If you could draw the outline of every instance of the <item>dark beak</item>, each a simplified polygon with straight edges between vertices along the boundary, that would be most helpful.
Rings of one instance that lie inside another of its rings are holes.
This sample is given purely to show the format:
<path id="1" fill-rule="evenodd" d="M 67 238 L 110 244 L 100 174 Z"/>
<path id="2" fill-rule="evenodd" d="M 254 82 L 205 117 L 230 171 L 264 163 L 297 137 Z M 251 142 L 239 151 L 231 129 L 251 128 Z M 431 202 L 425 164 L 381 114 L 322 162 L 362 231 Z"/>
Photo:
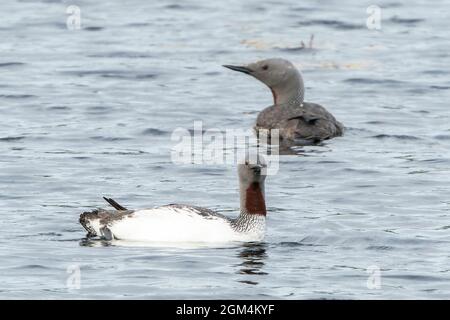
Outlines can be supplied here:
<path id="1" fill-rule="evenodd" d="M 256 174 L 260 174 L 261 172 L 262 166 L 256 166 L 252 168 L 253 172 Z"/>
<path id="2" fill-rule="evenodd" d="M 225 65 L 223 65 L 223 67 L 236 71 L 242 72 L 248 74 L 252 73 L 254 71 L 249 68 L 242 66 Z"/>

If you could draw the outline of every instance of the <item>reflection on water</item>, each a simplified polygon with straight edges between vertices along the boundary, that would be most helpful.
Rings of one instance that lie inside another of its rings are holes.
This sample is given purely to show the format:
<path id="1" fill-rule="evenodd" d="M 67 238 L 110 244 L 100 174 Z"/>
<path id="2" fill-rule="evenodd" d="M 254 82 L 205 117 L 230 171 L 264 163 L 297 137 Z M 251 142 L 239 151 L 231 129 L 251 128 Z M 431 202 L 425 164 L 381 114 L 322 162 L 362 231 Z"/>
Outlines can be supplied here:
<path id="1" fill-rule="evenodd" d="M 266 275 L 269 273 L 262 271 L 264 265 L 264 261 L 267 257 L 266 248 L 266 243 L 247 243 L 242 246 L 242 250 L 238 255 L 243 261 L 237 265 L 238 269 L 236 273 L 246 275 Z M 255 285 L 259 284 L 256 277 L 248 277 L 248 279 L 240 280 L 238 282 Z"/>
<path id="2" fill-rule="evenodd" d="M 85 237 L 87 238 L 84 238 L 79 241 L 79 245 L 83 247 L 105 247 L 112 246 L 112 245 L 111 241 L 108 241 L 96 238 L 95 239 Z"/>

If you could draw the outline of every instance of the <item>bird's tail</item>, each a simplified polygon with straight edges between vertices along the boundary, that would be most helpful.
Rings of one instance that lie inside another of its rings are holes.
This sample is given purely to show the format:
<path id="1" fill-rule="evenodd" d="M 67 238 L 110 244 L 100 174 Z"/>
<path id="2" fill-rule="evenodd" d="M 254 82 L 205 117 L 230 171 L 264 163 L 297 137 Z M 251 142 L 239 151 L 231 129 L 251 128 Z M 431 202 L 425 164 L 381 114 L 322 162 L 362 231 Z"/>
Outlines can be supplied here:
<path id="1" fill-rule="evenodd" d="M 126 209 L 128 208 L 124 207 L 118 203 L 113 199 L 111 198 L 103 197 L 103 199 L 107 202 L 113 207 L 117 210 L 123 211 L 121 210 L 128 210 Z"/>

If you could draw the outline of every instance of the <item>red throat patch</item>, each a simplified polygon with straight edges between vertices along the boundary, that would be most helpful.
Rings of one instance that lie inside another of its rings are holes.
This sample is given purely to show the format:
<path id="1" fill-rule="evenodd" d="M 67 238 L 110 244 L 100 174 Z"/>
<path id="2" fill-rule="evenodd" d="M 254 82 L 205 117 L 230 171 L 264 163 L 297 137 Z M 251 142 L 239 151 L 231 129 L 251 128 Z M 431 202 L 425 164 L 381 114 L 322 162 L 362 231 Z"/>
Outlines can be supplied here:
<path id="1" fill-rule="evenodd" d="M 246 193 L 246 198 L 245 205 L 247 213 L 252 214 L 266 215 L 266 209 L 264 197 L 259 183 L 258 182 L 254 182 L 247 188 Z"/>

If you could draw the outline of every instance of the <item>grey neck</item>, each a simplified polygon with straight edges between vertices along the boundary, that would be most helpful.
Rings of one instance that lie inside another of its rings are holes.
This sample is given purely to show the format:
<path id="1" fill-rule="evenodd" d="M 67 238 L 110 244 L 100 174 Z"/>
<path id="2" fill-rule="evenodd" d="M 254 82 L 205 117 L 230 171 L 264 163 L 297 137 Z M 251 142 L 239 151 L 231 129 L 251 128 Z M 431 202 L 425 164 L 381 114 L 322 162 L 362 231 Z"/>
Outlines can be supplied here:
<path id="1" fill-rule="evenodd" d="M 274 99 L 274 105 L 299 104 L 303 103 L 304 99 L 304 94 L 305 90 L 303 80 L 300 72 L 296 71 L 289 79 L 278 86 L 271 87 Z"/>

